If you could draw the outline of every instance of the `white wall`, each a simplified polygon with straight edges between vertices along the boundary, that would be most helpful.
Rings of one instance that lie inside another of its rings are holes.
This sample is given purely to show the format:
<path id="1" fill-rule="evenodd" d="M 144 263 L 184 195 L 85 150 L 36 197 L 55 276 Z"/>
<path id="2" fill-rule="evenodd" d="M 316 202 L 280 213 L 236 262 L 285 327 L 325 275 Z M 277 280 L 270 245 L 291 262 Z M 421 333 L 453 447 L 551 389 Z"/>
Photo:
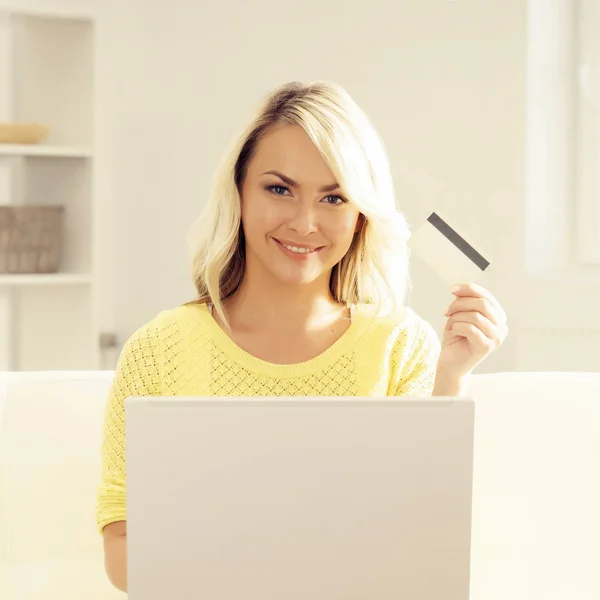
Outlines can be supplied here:
<path id="1" fill-rule="evenodd" d="M 504 240 L 519 235 L 520 218 L 515 215 L 523 203 L 522 166 L 523 153 L 525 13 L 522 0 L 495 2 L 442 2 L 438 0 L 362 3 L 309 1 L 283 12 L 281 2 L 265 0 L 249 3 L 200 4 L 189 0 L 175 3 L 173 12 L 135 0 L 109 12 L 115 62 L 110 71 L 115 78 L 129 79 L 118 93 L 117 147 L 119 172 L 116 180 L 120 226 L 117 328 L 124 335 L 159 309 L 185 300 L 192 289 L 188 287 L 184 232 L 201 208 L 220 152 L 259 99 L 270 88 L 290 79 L 332 78 L 346 87 L 372 118 L 385 140 L 391 157 L 401 205 L 414 226 L 436 208 L 455 215 L 483 239 L 498 262 L 488 284 L 510 306 L 510 266 L 519 261 L 515 247 L 507 248 Z M 441 327 L 443 310 L 451 298 L 445 286 L 423 268 L 415 272 L 414 306 Z M 494 358 L 496 368 L 513 368 L 509 342 Z M 131 294 L 138 290 L 143 301 L 132 301 Z"/>
<path id="2" fill-rule="evenodd" d="M 536 368 L 563 369 L 592 369 L 596 334 L 575 338 L 589 345 L 576 356 L 570 350 L 552 354 L 556 329 L 566 315 L 569 297 L 548 306 L 533 300 L 523 273 L 526 0 L 379 0 L 364 2 L 306 0 L 292 5 L 269 0 L 219 3 L 174 0 L 80 0 L 69 5 L 98 12 L 98 129 L 99 193 L 107 204 L 103 254 L 105 298 L 102 317 L 105 328 L 114 328 L 122 339 L 157 312 L 192 297 L 185 240 L 187 229 L 203 207 L 213 170 L 224 147 L 266 91 L 290 79 L 333 79 L 344 85 L 370 116 L 385 140 L 390 155 L 400 204 L 414 228 L 436 209 L 452 217 L 490 252 L 493 263 L 483 282 L 497 295 L 509 313 L 513 332 L 503 348 L 486 362 L 484 371 Z M 413 306 L 440 329 L 450 293 L 425 266 L 415 263 Z M 16 0 L 18 5 L 66 5 L 60 1 Z M 533 313 L 539 326 L 532 334 L 527 321 Z M 542 288 L 553 297 L 555 288 Z"/>

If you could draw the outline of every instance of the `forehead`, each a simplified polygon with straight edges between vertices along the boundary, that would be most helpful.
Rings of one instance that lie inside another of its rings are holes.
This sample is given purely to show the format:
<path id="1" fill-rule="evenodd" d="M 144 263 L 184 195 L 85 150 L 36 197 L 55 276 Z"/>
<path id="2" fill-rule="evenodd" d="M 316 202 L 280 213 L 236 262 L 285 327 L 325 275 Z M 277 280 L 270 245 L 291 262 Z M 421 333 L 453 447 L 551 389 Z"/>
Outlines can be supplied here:
<path id="1" fill-rule="evenodd" d="M 258 175 L 269 170 L 276 170 L 302 184 L 314 184 L 320 186 L 333 183 L 335 179 L 331 171 L 317 148 L 301 126 L 288 124 L 279 124 L 269 128 L 258 143 L 256 151 L 248 167 L 248 175 Z"/>

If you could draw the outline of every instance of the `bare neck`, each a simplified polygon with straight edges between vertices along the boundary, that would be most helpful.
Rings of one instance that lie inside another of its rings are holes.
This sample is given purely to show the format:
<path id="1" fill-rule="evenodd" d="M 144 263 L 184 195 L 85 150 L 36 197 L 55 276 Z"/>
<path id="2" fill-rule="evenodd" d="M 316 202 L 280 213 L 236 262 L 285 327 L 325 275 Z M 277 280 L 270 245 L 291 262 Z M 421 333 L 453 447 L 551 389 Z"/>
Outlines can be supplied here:
<path id="1" fill-rule="evenodd" d="M 225 302 L 226 313 L 232 327 L 247 330 L 259 329 L 284 332 L 305 332 L 320 328 L 335 320 L 339 319 L 346 309 L 331 296 L 328 278 L 308 284 L 294 286 L 277 282 L 267 283 L 246 277 L 236 293 Z"/>

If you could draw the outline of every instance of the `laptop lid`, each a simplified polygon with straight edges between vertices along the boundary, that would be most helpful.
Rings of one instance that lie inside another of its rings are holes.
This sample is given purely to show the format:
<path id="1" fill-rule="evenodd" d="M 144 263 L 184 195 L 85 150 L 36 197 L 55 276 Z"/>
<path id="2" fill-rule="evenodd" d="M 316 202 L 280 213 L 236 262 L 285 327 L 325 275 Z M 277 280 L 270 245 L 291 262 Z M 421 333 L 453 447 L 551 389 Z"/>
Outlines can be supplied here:
<path id="1" fill-rule="evenodd" d="M 128 515 L 128 587 L 130 600 L 198 599 L 223 600 L 399 600 L 466 600 L 469 596 L 474 404 L 470 399 L 442 398 L 176 398 L 133 398 L 126 400 Z"/>

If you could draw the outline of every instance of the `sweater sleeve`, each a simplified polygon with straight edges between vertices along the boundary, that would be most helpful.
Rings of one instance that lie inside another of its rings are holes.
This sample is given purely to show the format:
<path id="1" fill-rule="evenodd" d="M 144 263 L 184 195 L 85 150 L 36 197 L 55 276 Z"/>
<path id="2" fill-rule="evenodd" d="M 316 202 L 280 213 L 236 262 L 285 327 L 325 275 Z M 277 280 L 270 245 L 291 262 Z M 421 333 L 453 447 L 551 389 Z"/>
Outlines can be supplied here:
<path id="1" fill-rule="evenodd" d="M 436 366 L 440 351 L 440 341 L 432 325 L 419 318 L 411 324 L 412 344 L 407 344 L 399 354 L 394 362 L 396 369 L 394 376 L 395 385 L 393 396 L 431 396 L 435 380 Z"/>
<path id="2" fill-rule="evenodd" d="M 101 480 L 97 495 L 96 516 L 97 525 L 101 533 L 107 524 L 118 521 L 126 520 L 126 480 L 125 457 L 125 400 L 132 396 L 155 396 L 161 394 L 161 380 L 159 360 L 159 340 L 155 327 L 149 324 L 136 331 L 125 344 L 120 355 L 115 374 L 109 393 L 105 409 L 101 449 Z"/>

